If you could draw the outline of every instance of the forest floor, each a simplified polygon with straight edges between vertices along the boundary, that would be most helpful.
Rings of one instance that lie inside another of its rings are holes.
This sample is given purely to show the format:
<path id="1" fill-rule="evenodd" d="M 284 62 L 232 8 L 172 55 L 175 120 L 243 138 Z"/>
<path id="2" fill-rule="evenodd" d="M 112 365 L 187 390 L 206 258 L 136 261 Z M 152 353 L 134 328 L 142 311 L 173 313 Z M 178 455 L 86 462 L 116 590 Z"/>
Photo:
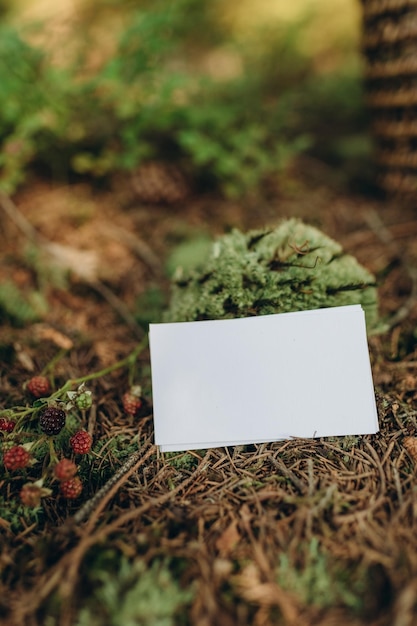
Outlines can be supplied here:
<path id="1" fill-rule="evenodd" d="M 195 196 L 176 206 L 142 205 L 131 193 L 125 180 L 112 189 L 98 189 L 85 182 L 61 185 L 36 180 L 18 193 L 5 211 L 6 197 L 0 203 L 1 258 L 0 281 L 14 284 L 38 306 L 38 318 L 16 324 L 5 314 L 0 327 L 0 409 L 32 406 L 25 384 L 30 378 L 46 369 L 55 391 L 68 382 L 111 367 L 129 355 L 146 335 L 142 319 L 152 319 L 153 307 L 162 308 L 169 297 L 168 259 L 180 243 L 202 235 L 215 236 L 234 228 L 245 230 L 277 224 L 283 218 L 296 216 L 322 229 L 377 276 L 381 317 L 390 321 L 390 331 L 368 338 L 380 424 L 379 434 L 352 438 L 299 439 L 242 447 L 210 449 L 206 452 L 164 455 L 154 447 L 149 355 L 146 349 L 132 362 L 88 382 L 94 405 L 79 418 L 81 426 L 93 434 L 93 448 L 82 468 L 84 491 L 76 500 L 64 500 L 52 480 L 52 492 L 31 516 L 17 504 L 22 483 L 40 473 L 37 465 L 24 477 L 1 470 L 0 551 L 0 622 L 9 625 L 34 625 L 191 624 L 199 626 L 263 625 L 413 626 L 417 613 L 417 542 L 416 473 L 410 439 L 416 435 L 417 363 L 417 308 L 416 304 L 417 218 L 412 206 L 343 191 L 328 185 L 326 169 L 303 158 L 272 192 L 232 202 L 211 195 Z M 141 416 L 134 418 L 123 410 L 122 396 L 132 383 L 141 384 L 146 401 Z M 110 491 L 92 501 L 93 496 L 110 478 Z M 118 469 L 131 467 L 113 481 Z"/>

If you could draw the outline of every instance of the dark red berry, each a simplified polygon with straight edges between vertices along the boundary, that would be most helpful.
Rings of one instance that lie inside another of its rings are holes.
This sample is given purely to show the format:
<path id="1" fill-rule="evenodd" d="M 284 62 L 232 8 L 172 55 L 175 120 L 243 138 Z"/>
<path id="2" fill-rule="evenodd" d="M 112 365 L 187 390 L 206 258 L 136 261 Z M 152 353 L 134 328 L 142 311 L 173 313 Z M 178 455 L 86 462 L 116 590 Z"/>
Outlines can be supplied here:
<path id="1" fill-rule="evenodd" d="M 66 419 L 66 415 L 65 411 L 57 407 L 52 407 L 52 406 L 45 409 L 41 414 L 39 420 L 40 427 L 43 432 L 48 435 L 55 435 L 59 433 L 65 425 Z"/>
<path id="2" fill-rule="evenodd" d="M 133 387 L 127 392 L 122 396 L 122 402 L 125 412 L 129 415 L 135 416 L 138 411 L 142 405 L 141 392 L 141 388 L 142 387 L 138 386 Z"/>
<path id="3" fill-rule="evenodd" d="M 35 376 L 30 379 L 27 384 L 27 388 L 32 395 L 36 398 L 44 397 L 50 394 L 51 389 L 49 381 L 45 376 L 39 376 Z"/>
<path id="4" fill-rule="evenodd" d="M 22 446 L 13 446 L 13 447 L 5 451 L 3 455 L 3 462 L 6 469 L 11 470 L 21 469 L 27 467 L 30 461 L 31 457 L 30 453 Z"/>
<path id="5" fill-rule="evenodd" d="M 11 432 L 14 430 L 16 423 L 14 420 L 9 420 L 5 418 L 0 418 L 0 430 L 6 432 Z"/>
<path id="6" fill-rule="evenodd" d="M 77 467 L 75 463 L 69 459 L 63 458 L 55 465 L 54 469 L 54 473 L 56 478 L 61 481 L 66 481 L 74 477 L 77 472 Z"/>
<path id="7" fill-rule="evenodd" d="M 60 488 L 61 492 L 64 497 L 68 499 L 74 499 L 78 497 L 81 493 L 83 488 L 82 483 L 79 477 L 74 477 L 70 479 L 62 482 L 61 481 Z"/>
<path id="8" fill-rule="evenodd" d="M 85 454 L 89 452 L 91 448 L 92 442 L 92 437 L 88 432 L 84 430 L 80 430 L 75 433 L 70 439 L 70 445 L 73 450 L 76 454 Z"/>

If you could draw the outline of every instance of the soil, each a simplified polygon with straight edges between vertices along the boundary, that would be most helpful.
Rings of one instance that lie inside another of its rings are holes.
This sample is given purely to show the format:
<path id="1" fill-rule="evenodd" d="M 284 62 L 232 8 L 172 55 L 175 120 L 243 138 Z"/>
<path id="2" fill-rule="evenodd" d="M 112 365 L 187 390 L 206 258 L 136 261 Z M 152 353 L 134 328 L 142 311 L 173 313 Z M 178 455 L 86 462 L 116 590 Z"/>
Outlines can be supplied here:
<path id="1" fill-rule="evenodd" d="M 100 370 L 127 356 L 147 333 L 138 321 L 146 294 L 155 286 L 169 299 L 169 280 L 165 263 L 179 242 L 198 234 L 218 235 L 235 227 L 245 230 L 272 225 L 286 217 L 298 216 L 337 240 L 378 278 L 381 316 L 391 325 L 387 332 L 368 338 L 381 427 L 378 435 L 344 439 L 297 440 L 245 447 L 212 449 L 200 456 L 193 453 L 196 464 L 190 468 L 177 466 L 153 447 L 148 353 L 140 354 L 134 382 L 143 385 L 148 410 L 138 420 L 124 414 L 121 397 L 130 384 L 126 368 L 92 382 L 95 404 L 84 425 L 98 442 L 122 434 L 137 441 L 130 465 L 105 497 L 91 502 L 82 519 L 76 517 L 83 503 L 92 498 L 100 485 L 88 485 L 82 500 L 66 503 L 46 498 L 44 524 L 24 525 L 16 532 L 0 519 L 2 584 L 1 614 L 5 624 L 45 624 L 74 625 L 83 592 L 91 550 L 104 546 L 149 564 L 161 556 L 183 562 L 178 578 L 183 587 L 195 586 L 193 600 L 175 622 L 199 625 L 270 624 L 377 626 L 413 626 L 417 613 L 417 536 L 415 460 L 406 438 L 416 436 L 417 333 L 416 319 L 417 218 L 412 204 L 353 193 L 330 186 L 324 166 L 301 158 L 284 179 L 250 197 L 230 202 L 215 195 L 194 195 L 180 205 L 144 205 L 131 193 L 129 179 L 116 181 L 112 187 L 99 189 L 87 181 L 64 185 L 35 179 L 13 199 L 17 211 L 37 230 L 37 247 L 5 211 L 0 210 L 2 241 L 0 280 L 11 280 L 25 293 L 42 292 L 45 307 L 38 320 L 18 326 L 4 320 L 0 330 L 0 409 L 28 403 L 24 384 L 63 350 L 53 370 L 54 385 Z M 342 594 L 323 597 L 316 579 L 303 579 L 300 572 L 308 572 L 313 539 L 320 545 L 331 577 L 339 577 L 360 600 L 353 608 Z M 299 578 L 282 580 L 283 555 L 294 567 Z M 126 461 L 113 457 L 113 475 Z M 0 484 L 10 498 L 12 490 L 4 478 Z M 359 571 L 364 573 L 360 589 L 354 586 Z M 51 252 L 50 242 L 64 246 Z"/>

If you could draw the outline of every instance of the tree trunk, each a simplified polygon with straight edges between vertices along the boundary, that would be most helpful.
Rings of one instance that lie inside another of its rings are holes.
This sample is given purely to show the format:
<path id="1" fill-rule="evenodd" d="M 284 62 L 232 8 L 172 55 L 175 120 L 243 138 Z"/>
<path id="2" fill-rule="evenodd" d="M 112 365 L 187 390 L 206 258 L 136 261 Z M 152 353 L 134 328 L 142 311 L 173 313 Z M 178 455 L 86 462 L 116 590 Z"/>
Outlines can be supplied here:
<path id="1" fill-rule="evenodd" d="M 385 192 L 417 197 L 417 0 L 361 0 L 363 11 L 363 46 L 366 63 L 365 71 L 367 102 L 371 115 L 372 129 L 375 140 L 375 155 L 378 172 L 378 184 Z"/>

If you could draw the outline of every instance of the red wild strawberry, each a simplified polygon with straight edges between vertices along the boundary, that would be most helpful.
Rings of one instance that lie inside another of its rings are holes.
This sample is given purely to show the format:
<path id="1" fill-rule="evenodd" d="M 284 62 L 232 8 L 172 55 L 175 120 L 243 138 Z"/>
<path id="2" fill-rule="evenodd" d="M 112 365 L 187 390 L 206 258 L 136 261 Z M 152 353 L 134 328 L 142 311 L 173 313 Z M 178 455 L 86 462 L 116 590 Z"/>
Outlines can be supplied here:
<path id="1" fill-rule="evenodd" d="M 1 417 L 3 418 L 0 418 L 0 430 L 9 433 L 13 431 L 15 427 L 16 423 L 14 420 L 9 420 L 5 418 Z"/>
<path id="2" fill-rule="evenodd" d="M 55 435 L 59 433 L 65 425 L 66 417 L 65 411 L 57 407 L 52 406 L 47 408 L 41 413 L 39 421 L 40 427 L 43 432 L 48 435 Z"/>
<path id="3" fill-rule="evenodd" d="M 77 467 L 75 463 L 69 459 L 63 458 L 55 465 L 54 470 L 54 474 L 56 478 L 60 481 L 66 481 L 74 477 L 77 472 Z"/>
<path id="4" fill-rule="evenodd" d="M 74 477 L 70 479 L 62 482 L 61 481 L 60 488 L 61 492 L 63 496 L 68 499 L 74 499 L 78 497 L 81 493 L 83 488 L 82 483 L 79 477 Z"/>
<path id="5" fill-rule="evenodd" d="M 50 394 L 51 389 L 50 384 L 48 379 L 44 376 L 38 375 L 40 376 L 35 376 L 30 379 L 27 384 L 27 388 L 32 395 L 36 398 L 44 397 Z"/>
<path id="6" fill-rule="evenodd" d="M 80 430 L 75 433 L 70 439 L 70 445 L 73 450 L 76 454 L 85 454 L 89 452 L 91 448 L 92 442 L 92 437 L 88 432 L 84 430 Z"/>
<path id="7" fill-rule="evenodd" d="M 135 416 L 139 410 L 142 405 L 142 400 L 141 398 L 142 390 L 140 386 L 134 386 L 127 392 L 123 395 L 122 400 L 123 407 L 126 413 L 129 415 Z"/>
<path id="8" fill-rule="evenodd" d="M 11 470 L 21 469 L 27 467 L 31 458 L 30 453 L 22 446 L 18 445 L 12 447 L 4 452 L 3 457 L 3 462 L 6 469 Z"/>

